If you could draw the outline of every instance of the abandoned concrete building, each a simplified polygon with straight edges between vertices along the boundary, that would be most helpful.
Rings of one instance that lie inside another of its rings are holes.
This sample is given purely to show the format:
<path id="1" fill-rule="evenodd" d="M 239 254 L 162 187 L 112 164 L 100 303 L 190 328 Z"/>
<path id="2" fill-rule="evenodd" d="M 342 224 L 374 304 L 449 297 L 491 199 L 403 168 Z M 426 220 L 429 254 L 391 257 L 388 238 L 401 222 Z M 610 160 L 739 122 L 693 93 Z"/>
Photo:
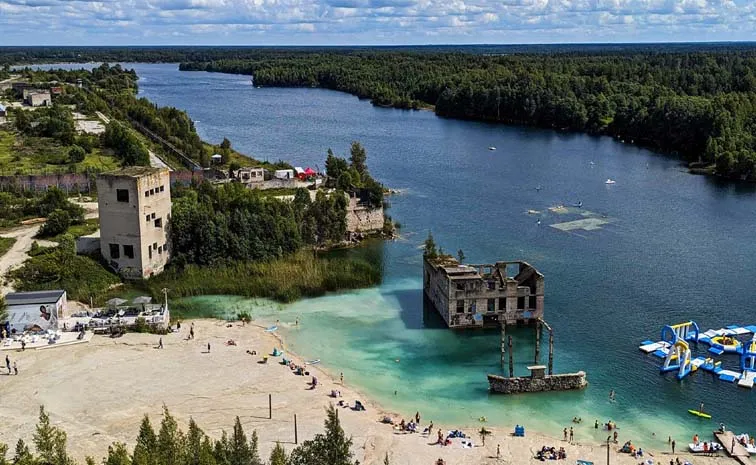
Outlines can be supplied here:
<path id="1" fill-rule="evenodd" d="M 437 258 L 424 258 L 424 292 L 449 328 L 489 327 L 498 326 L 501 321 L 507 325 L 522 324 L 532 324 L 544 314 L 544 276 L 528 263 L 523 261 L 496 262 L 495 264 L 475 265 L 463 265 L 449 255 Z"/>
<path id="2" fill-rule="evenodd" d="M 103 257 L 118 273 L 127 278 L 145 278 L 161 272 L 169 259 L 169 252 L 166 229 L 171 212 L 170 177 L 168 168 L 130 167 L 124 169 L 99 175 L 97 181 L 100 227 L 100 248 Z"/>

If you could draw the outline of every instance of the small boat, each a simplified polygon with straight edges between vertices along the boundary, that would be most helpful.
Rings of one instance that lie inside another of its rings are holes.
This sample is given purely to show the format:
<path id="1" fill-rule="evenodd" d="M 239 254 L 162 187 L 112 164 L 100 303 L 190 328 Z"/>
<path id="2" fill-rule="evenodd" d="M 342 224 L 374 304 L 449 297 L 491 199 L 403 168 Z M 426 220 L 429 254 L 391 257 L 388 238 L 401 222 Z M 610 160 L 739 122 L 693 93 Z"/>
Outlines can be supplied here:
<path id="1" fill-rule="evenodd" d="M 265 329 L 265 332 L 273 332 L 277 330 L 278 328 L 278 326 L 274 325 Z"/>
<path id="2" fill-rule="evenodd" d="M 540 211 L 531 209 L 530 209 L 526 212 L 530 215 L 535 215 L 540 214 Z"/>
<path id="3" fill-rule="evenodd" d="M 610 184 L 614 184 L 617 182 L 611 179 L 607 179 L 605 182 L 605 184 L 609 185 Z"/>
<path id="4" fill-rule="evenodd" d="M 543 188 L 539 185 L 535 187 L 536 192 L 537 191 L 539 191 Z"/>
<path id="5" fill-rule="evenodd" d="M 723 449 L 720 444 L 713 442 L 706 442 L 707 446 L 708 447 L 704 448 L 704 442 L 696 443 L 689 443 L 688 447 L 690 452 L 694 453 L 711 452 L 716 452 Z"/>
<path id="6" fill-rule="evenodd" d="M 490 146 L 489 145 L 488 150 L 493 151 L 497 150 L 496 149 L 496 147 L 494 146 Z"/>
<path id="7" fill-rule="evenodd" d="M 314 360 L 310 360 L 306 361 L 306 364 L 309 365 L 315 365 L 320 363 L 320 359 L 316 359 Z"/>
<path id="8" fill-rule="evenodd" d="M 711 415 L 708 414 L 697 410 L 689 409 L 688 412 L 689 413 L 696 416 L 707 419 L 711 419 Z"/>
<path id="9" fill-rule="evenodd" d="M 590 165 L 593 166 L 596 164 L 592 161 L 590 161 Z"/>
<path id="10" fill-rule="evenodd" d="M 573 206 L 578 208 L 582 208 L 583 204 L 582 201 L 580 201 L 574 204 L 573 205 Z"/>

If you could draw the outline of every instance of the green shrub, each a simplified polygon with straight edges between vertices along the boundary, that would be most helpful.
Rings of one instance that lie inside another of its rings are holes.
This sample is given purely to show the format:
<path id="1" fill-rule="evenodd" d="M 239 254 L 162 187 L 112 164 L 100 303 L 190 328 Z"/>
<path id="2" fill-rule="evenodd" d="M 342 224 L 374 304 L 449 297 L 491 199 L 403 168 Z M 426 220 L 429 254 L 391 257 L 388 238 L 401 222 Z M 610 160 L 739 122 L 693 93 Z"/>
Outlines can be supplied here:
<path id="1" fill-rule="evenodd" d="M 77 145 L 74 145 L 69 149 L 68 154 L 68 161 L 71 163 L 78 163 L 83 162 L 86 156 L 86 152 L 85 149 Z"/>

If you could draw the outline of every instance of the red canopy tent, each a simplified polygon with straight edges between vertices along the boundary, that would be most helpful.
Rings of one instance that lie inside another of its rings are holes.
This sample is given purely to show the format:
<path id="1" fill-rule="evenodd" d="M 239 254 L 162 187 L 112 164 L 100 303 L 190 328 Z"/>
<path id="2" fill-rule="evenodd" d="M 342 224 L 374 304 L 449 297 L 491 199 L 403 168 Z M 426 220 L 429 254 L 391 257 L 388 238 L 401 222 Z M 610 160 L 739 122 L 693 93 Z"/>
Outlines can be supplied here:
<path id="1" fill-rule="evenodd" d="M 315 176 L 317 173 L 316 171 L 309 167 L 307 167 L 303 172 L 299 174 L 300 179 L 304 179 Z"/>

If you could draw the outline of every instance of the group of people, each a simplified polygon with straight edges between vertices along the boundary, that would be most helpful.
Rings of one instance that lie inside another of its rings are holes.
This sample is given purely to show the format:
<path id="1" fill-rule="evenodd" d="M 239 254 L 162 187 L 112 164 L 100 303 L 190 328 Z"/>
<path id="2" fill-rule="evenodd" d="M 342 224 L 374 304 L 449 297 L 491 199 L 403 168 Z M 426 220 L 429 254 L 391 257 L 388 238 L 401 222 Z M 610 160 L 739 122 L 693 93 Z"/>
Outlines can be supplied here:
<path id="1" fill-rule="evenodd" d="M 565 449 L 561 446 L 558 450 L 554 447 L 543 446 L 541 450 L 537 452 L 535 458 L 542 461 L 551 460 L 559 460 L 566 459 L 567 455 Z"/>
<path id="2" fill-rule="evenodd" d="M 15 374 L 13 375 L 18 375 L 18 369 L 16 361 L 13 361 L 12 366 L 10 359 L 8 355 L 7 354 L 5 360 L 8 373 L 8 375 Z"/>

